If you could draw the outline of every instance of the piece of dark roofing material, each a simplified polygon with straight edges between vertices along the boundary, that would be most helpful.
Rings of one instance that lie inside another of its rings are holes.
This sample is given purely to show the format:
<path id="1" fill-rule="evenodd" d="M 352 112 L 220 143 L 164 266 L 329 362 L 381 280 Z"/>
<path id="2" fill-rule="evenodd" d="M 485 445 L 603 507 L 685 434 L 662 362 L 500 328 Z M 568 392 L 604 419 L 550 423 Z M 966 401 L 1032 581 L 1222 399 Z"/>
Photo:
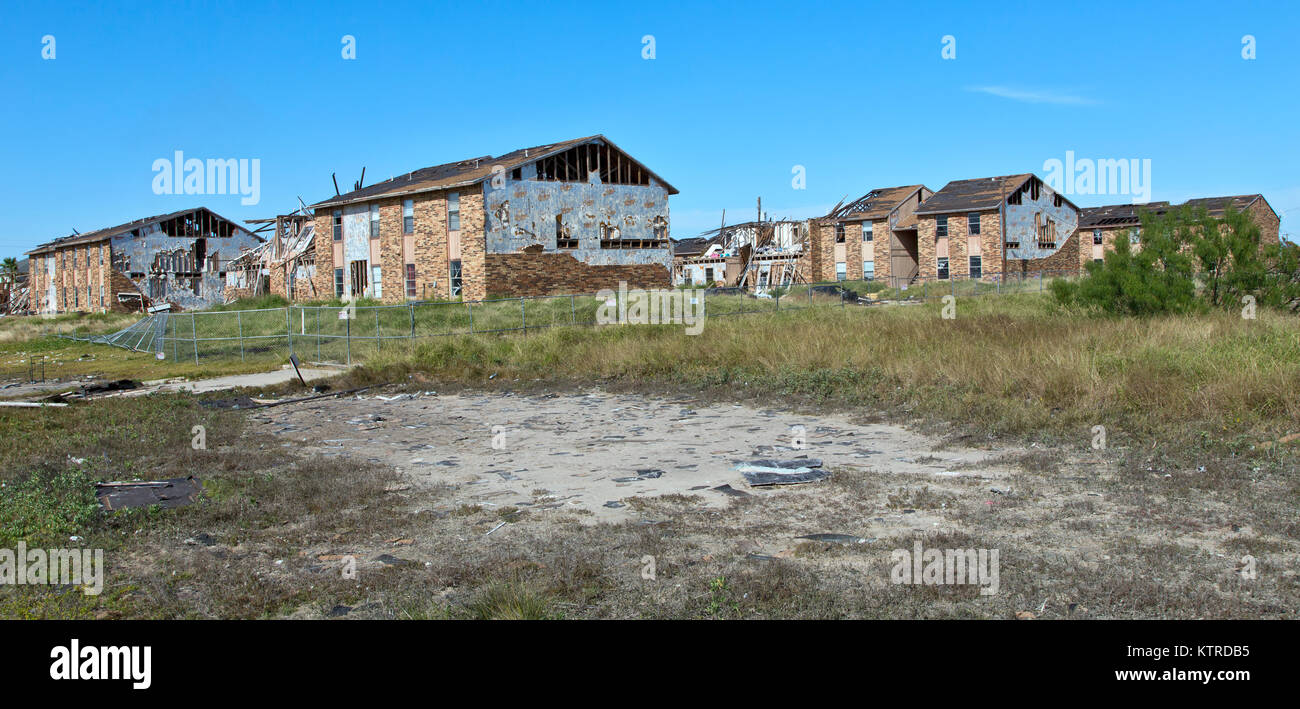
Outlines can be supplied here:
<path id="1" fill-rule="evenodd" d="M 156 481 L 116 482 L 96 483 L 95 495 L 98 501 L 105 510 L 114 511 L 122 509 L 148 507 L 155 505 L 165 508 L 172 508 L 189 505 L 197 501 L 202 492 L 201 482 L 193 476 Z"/>

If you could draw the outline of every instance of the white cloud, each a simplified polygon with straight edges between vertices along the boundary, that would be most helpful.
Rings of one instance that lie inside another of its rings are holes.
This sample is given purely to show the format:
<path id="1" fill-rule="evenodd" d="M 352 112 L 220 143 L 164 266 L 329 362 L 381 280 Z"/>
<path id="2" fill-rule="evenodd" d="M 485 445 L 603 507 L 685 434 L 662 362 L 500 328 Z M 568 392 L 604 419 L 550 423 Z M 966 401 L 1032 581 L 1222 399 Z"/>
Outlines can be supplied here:
<path id="1" fill-rule="evenodd" d="M 1041 103 L 1067 105 L 1092 105 L 1099 102 L 1080 96 L 1069 94 L 1064 94 L 1052 91 L 1022 89 L 1004 86 L 975 86 L 967 87 L 967 91 L 987 94 L 1016 101 L 1028 103 Z"/>

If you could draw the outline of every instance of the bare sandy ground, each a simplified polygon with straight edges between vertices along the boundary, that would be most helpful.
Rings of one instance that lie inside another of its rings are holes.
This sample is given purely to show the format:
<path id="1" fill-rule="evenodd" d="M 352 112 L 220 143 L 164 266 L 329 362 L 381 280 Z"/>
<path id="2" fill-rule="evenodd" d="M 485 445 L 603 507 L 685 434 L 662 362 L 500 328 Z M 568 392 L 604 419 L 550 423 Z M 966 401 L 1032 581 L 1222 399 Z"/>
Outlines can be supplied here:
<path id="1" fill-rule="evenodd" d="M 1008 450 L 941 447 L 938 441 L 893 424 L 859 423 L 844 415 L 814 416 L 734 404 L 701 405 L 691 398 L 668 399 L 594 392 L 585 394 L 547 394 L 471 393 L 452 395 L 421 394 L 329 400 L 265 410 L 254 416 L 306 455 L 342 456 L 395 467 L 414 488 L 451 485 L 458 503 L 574 512 L 590 522 L 622 522 L 637 515 L 628 498 L 693 494 L 707 507 L 724 508 L 733 496 L 776 496 L 823 483 L 776 487 L 748 487 L 736 464 L 759 459 L 819 459 L 828 470 L 871 469 L 876 475 L 913 482 L 930 481 L 942 489 L 944 480 L 969 486 L 971 477 L 998 481 L 1011 473 L 988 462 Z"/>

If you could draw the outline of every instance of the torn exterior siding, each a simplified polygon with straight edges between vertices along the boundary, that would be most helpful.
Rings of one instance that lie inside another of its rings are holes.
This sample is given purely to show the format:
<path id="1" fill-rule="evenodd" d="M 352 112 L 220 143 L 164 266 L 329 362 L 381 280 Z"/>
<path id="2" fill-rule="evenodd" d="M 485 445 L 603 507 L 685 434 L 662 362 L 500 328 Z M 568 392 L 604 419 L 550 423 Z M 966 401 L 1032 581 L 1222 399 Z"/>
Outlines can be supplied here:
<path id="1" fill-rule="evenodd" d="M 156 304 L 166 302 L 182 309 L 199 309 L 223 302 L 225 266 L 243 251 L 257 246 L 261 242 L 246 230 L 235 226 L 227 238 L 210 233 L 203 236 L 187 237 L 169 236 L 156 222 L 128 232 L 115 235 L 110 240 L 114 269 L 126 275 L 144 295 Z"/>
<path id="2" fill-rule="evenodd" d="M 1032 199 L 1032 190 L 1022 190 L 1020 194 L 1021 204 L 1005 204 L 1005 240 L 1009 245 L 1018 244 L 1018 248 L 1007 248 L 1005 259 L 1010 260 L 1026 260 L 1045 259 L 1057 253 L 1078 228 L 1078 210 L 1067 201 L 1055 199 L 1057 195 L 1048 185 L 1039 182 L 1037 199 Z"/>
<path id="3" fill-rule="evenodd" d="M 521 180 L 504 179 L 502 186 L 494 188 L 490 180 L 484 183 L 484 201 L 486 212 L 486 248 L 488 254 L 522 253 L 526 248 L 540 246 L 544 252 L 564 252 L 582 263 L 593 266 L 644 264 L 662 264 L 667 278 L 673 260 L 666 239 L 669 218 L 667 189 L 651 179 L 649 185 L 603 184 L 595 172 L 587 182 L 537 181 L 535 164 L 521 167 Z M 657 248 L 602 248 L 602 233 L 609 239 L 659 241 L 664 245 Z M 559 239 L 576 240 L 576 248 L 559 248 Z"/>

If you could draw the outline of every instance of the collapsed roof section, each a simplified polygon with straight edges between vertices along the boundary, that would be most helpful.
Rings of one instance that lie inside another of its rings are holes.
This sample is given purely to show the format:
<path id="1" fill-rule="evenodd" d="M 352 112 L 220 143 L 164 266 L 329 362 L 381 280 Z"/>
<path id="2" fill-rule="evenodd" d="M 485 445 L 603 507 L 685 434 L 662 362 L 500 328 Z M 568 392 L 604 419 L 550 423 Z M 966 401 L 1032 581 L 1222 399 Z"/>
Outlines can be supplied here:
<path id="1" fill-rule="evenodd" d="M 510 172 L 532 162 L 544 168 L 538 173 L 553 175 L 569 174 L 582 181 L 587 181 L 588 171 L 598 173 L 603 183 L 622 183 L 630 181 L 645 184 L 652 178 L 665 188 L 671 196 L 679 191 L 602 135 L 595 135 L 560 142 L 516 150 L 497 157 L 487 155 L 419 169 L 406 174 L 321 201 L 311 206 L 315 208 L 328 207 L 474 185 L 490 179 L 498 168 Z M 581 159 L 575 163 L 575 149 L 586 146 L 585 150 L 578 151 Z"/>
<path id="2" fill-rule="evenodd" d="M 925 189 L 923 185 L 912 185 L 875 189 L 847 204 L 842 201 L 820 220 L 826 222 L 832 221 L 839 222 L 873 220 L 885 218 L 902 203 L 919 191 Z"/>
<path id="3" fill-rule="evenodd" d="M 141 236 L 147 228 L 156 225 L 155 230 L 168 237 L 194 238 L 199 237 L 228 238 L 245 231 L 235 223 L 204 207 L 196 207 L 144 218 L 118 225 L 63 237 L 41 244 L 26 254 L 33 255 L 51 252 L 63 247 L 92 243 L 116 236 Z"/>
<path id="4" fill-rule="evenodd" d="M 1230 207 L 1238 212 L 1243 212 L 1259 201 L 1272 212 L 1273 210 L 1261 194 L 1254 194 L 1190 199 L 1179 205 L 1174 205 L 1167 201 L 1154 202 L 1143 204 L 1123 204 L 1084 208 L 1080 209 L 1079 229 L 1091 229 L 1140 226 L 1142 213 L 1162 214 L 1183 207 L 1194 209 L 1204 208 L 1211 217 L 1222 217 Z"/>

